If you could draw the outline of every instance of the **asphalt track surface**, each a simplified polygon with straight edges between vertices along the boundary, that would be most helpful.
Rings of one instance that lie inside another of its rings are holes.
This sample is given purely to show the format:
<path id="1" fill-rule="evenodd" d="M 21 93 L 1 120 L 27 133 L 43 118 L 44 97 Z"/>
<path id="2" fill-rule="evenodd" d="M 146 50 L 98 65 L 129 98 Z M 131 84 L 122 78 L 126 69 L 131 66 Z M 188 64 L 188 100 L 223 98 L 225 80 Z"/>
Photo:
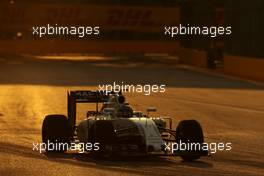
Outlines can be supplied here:
<path id="1" fill-rule="evenodd" d="M 23 175 L 34 176 L 46 175 L 50 176 L 91 175 L 95 176 L 104 175 L 191 175 L 199 176 L 206 175 L 234 175 L 243 176 L 264 175 L 264 135 L 264 87 L 260 85 L 255 85 L 247 82 L 209 75 L 172 66 L 169 66 L 165 63 L 154 60 L 147 63 L 136 58 L 132 63 L 125 59 L 107 61 L 94 59 L 87 61 L 79 60 L 29 59 L 13 57 L 0 57 L 0 172 L 0 176 L 19 176 Z M 166 93 L 152 94 L 146 97 L 142 94 L 128 94 L 127 99 L 135 109 L 144 111 L 149 106 L 155 106 L 158 110 L 157 115 L 163 115 L 172 117 L 175 125 L 182 119 L 196 119 L 202 124 L 207 142 L 232 142 L 232 151 L 219 151 L 210 157 L 206 157 L 191 163 L 182 162 L 179 157 L 135 157 L 113 158 L 101 160 L 92 158 L 87 154 L 78 154 L 74 153 L 51 155 L 41 154 L 37 151 L 33 151 L 33 142 L 41 142 L 41 125 L 45 115 L 57 113 L 66 114 L 66 91 L 74 89 L 96 89 L 98 84 L 113 83 L 113 81 L 124 82 L 130 84 L 167 84 Z"/>

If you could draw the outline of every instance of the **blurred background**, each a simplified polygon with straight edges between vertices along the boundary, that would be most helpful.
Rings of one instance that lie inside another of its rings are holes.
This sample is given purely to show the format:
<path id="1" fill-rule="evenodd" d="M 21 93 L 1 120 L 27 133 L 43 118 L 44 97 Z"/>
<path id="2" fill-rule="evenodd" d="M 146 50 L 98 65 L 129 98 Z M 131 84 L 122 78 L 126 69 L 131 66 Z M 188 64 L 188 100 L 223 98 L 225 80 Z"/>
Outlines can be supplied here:
<path id="1" fill-rule="evenodd" d="M 118 0 L 54 0 L 42 0 L 38 1 L 28 0 L 2 0 L 0 3 L 0 54 L 32 54 L 43 55 L 72 53 L 85 54 L 122 55 L 137 55 L 143 56 L 150 53 L 178 56 L 174 63 L 179 62 L 195 66 L 213 69 L 220 68 L 223 72 L 256 80 L 263 81 L 264 55 L 264 46 L 262 42 L 264 39 L 264 2 L 260 0 L 254 0 L 250 1 L 244 0 L 239 1 L 235 0 L 146 0 L 130 0 L 126 1 Z M 165 37 L 164 32 L 164 26 L 176 26 L 180 24 L 190 24 L 190 26 L 232 26 L 232 35 L 213 38 L 205 36 L 184 36 L 173 38 Z M 40 38 L 32 35 L 32 27 L 39 26 L 45 26 L 48 24 L 52 25 L 71 26 L 100 26 L 100 35 L 98 36 L 80 38 L 73 36 L 48 36 Z"/>

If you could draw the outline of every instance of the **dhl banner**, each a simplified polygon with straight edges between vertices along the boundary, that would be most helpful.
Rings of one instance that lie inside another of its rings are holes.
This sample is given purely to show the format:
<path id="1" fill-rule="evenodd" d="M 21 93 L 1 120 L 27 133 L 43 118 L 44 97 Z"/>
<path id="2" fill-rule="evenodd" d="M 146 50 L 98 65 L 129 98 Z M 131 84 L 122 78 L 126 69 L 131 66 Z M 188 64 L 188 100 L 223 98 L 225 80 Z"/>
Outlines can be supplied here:
<path id="1" fill-rule="evenodd" d="M 40 3 L 34 2 L 20 3 L 15 1 L 15 3 L 0 3 L 0 19 L 1 23 L 0 28 L 0 52 L 20 52 L 25 53 L 44 52 L 51 53 L 56 52 L 53 48 L 58 48 L 57 52 L 104 52 L 109 53 L 119 51 L 123 53 L 144 52 L 171 52 L 177 50 L 179 43 L 177 40 L 172 41 L 170 40 L 161 39 L 164 32 L 164 27 L 166 26 L 179 24 L 180 18 L 180 8 L 177 6 L 170 7 L 156 6 L 140 6 L 114 5 L 70 3 Z M 101 35 L 97 40 L 69 39 L 61 37 L 52 39 L 52 41 L 46 39 L 38 38 L 32 35 L 32 28 L 36 26 L 47 26 L 47 24 L 53 25 L 70 26 L 99 26 L 101 31 L 113 31 L 117 32 L 122 31 L 132 31 L 133 35 L 138 33 L 140 37 L 135 38 L 131 41 L 117 36 L 118 37 L 113 40 Z M 151 36 L 143 39 L 140 38 L 147 35 Z M 95 47 L 88 47 L 90 46 L 97 46 Z"/>
<path id="2" fill-rule="evenodd" d="M 155 6 L 151 7 L 130 6 L 102 5 L 91 5 L 87 4 L 83 5 L 77 4 L 73 5 L 69 4 L 64 5 L 58 4 L 53 5 L 32 3 L 22 4 L 17 3 L 15 4 L 5 4 L 0 6 L 0 20 L 6 29 L 27 28 L 38 25 L 54 24 L 65 25 L 96 25 L 106 29 L 117 29 L 142 30 L 154 30 L 159 31 L 165 25 L 175 25 L 179 23 L 179 7 L 159 7 Z"/>

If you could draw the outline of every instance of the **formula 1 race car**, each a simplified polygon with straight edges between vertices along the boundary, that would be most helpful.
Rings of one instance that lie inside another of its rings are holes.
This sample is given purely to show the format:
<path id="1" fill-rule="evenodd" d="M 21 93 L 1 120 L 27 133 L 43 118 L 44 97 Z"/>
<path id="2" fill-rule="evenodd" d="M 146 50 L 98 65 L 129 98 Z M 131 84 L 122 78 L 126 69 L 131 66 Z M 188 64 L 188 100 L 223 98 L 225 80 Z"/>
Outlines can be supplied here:
<path id="1" fill-rule="evenodd" d="M 57 143 L 67 144 L 72 143 L 81 143 L 93 145 L 94 149 L 89 151 L 96 156 L 105 156 L 139 154 L 153 154 L 179 156 L 186 161 L 190 161 L 198 159 L 202 156 L 208 156 L 208 150 L 202 148 L 204 140 L 203 132 L 199 123 L 195 120 L 184 120 L 180 122 L 175 130 L 172 129 L 172 119 L 159 117 L 151 117 L 149 113 L 157 110 L 154 108 L 147 108 L 147 114 L 138 111 L 134 111 L 125 100 L 121 92 L 91 91 L 68 91 L 68 117 L 61 115 L 47 115 L 43 121 L 42 132 L 42 139 L 44 144 Z M 78 103 L 94 103 L 96 107 L 94 111 L 88 111 L 86 118 L 76 125 L 76 108 Z M 64 152 L 68 148 L 53 148 L 53 150 L 46 150 L 46 152 Z M 191 148 L 189 144 L 195 144 L 195 148 Z M 180 144 L 184 146 L 180 149 Z"/>

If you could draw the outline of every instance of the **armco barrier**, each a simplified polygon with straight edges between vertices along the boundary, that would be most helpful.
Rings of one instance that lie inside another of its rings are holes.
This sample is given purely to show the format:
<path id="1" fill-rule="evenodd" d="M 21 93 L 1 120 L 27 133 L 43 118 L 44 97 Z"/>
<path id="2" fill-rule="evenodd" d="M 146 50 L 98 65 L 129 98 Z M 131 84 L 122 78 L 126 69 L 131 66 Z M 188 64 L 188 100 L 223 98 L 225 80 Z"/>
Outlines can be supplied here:
<path id="1" fill-rule="evenodd" d="M 27 54 L 36 54 L 59 53 L 107 53 L 119 54 L 140 53 L 146 53 L 146 51 L 149 53 L 174 53 L 179 50 L 179 42 L 165 42 L 143 41 L 134 42 L 128 41 L 113 42 L 107 41 L 94 41 L 86 42 L 88 41 L 83 42 L 77 41 L 59 41 L 45 40 L 27 41 L 0 41 L 0 53 L 9 54 L 18 54 L 22 53 Z"/>
<path id="2" fill-rule="evenodd" d="M 246 78 L 259 81 L 264 81 L 264 59 L 252 58 L 247 57 L 235 56 L 226 55 L 225 57 L 224 55 L 224 72 L 228 74 L 229 74 Z"/>

